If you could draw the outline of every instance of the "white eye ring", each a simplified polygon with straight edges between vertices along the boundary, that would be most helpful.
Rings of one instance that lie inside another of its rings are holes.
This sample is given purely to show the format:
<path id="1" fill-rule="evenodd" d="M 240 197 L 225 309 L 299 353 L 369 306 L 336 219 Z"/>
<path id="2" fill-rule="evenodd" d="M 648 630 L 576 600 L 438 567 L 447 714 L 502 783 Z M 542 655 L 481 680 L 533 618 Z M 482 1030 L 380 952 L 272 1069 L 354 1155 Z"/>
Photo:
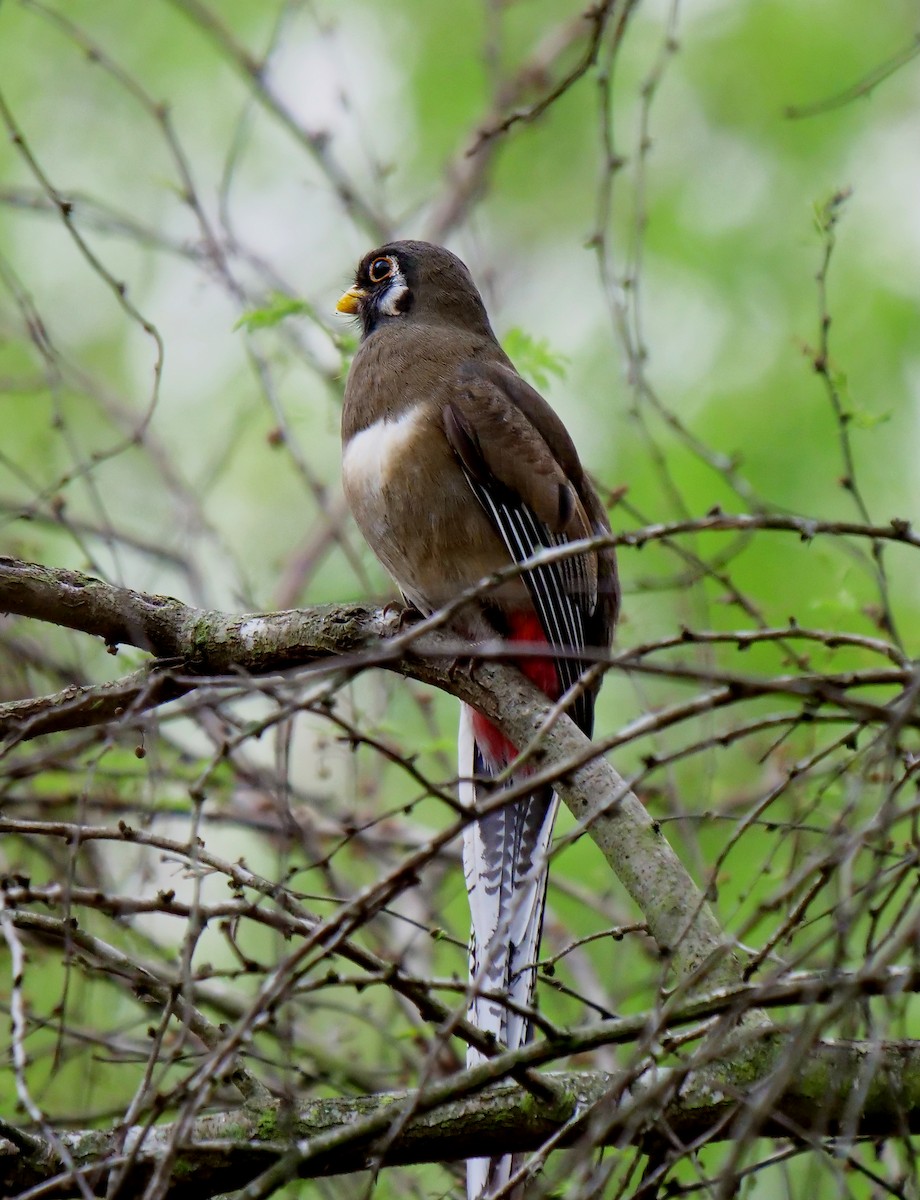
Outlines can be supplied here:
<path id="1" fill-rule="evenodd" d="M 368 277 L 371 283 L 376 284 L 380 283 L 389 278 L 395 273 L 395 265 L 393 259 L 386 256 L 376 258 L 372 261 L 368 269 Z"/>

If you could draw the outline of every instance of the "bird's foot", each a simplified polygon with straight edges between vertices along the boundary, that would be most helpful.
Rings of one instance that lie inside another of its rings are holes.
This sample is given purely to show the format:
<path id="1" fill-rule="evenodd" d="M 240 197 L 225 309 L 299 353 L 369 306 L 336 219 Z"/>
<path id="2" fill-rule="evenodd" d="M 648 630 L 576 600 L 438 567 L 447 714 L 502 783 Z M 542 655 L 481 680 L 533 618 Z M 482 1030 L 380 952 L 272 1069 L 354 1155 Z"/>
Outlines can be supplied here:
<path id="1" fill-rule="evenodd" d="M 424 614 L 410 603 L 391 600 L 383 607 L 383 615 L 387 620 L 394 619 L 397 633 L 401 633 L 411 626 L 424 619 Z"/>

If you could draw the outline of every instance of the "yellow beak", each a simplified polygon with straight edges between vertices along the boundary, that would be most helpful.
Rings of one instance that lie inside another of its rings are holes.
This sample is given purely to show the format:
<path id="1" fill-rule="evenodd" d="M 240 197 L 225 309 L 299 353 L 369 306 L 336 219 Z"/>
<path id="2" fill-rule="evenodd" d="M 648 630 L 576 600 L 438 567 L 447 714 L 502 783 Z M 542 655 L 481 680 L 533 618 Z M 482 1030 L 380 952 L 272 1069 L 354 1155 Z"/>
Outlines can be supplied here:
<path id="1" fill-rule="evenodd" d="M 340 298 L 336 306 L 336 311 L 345 314 L 352 315 L 356 314 L 359 308 L 360 302 L 366 294 L 364 290 L 356 285 L 346 291 Z"/>

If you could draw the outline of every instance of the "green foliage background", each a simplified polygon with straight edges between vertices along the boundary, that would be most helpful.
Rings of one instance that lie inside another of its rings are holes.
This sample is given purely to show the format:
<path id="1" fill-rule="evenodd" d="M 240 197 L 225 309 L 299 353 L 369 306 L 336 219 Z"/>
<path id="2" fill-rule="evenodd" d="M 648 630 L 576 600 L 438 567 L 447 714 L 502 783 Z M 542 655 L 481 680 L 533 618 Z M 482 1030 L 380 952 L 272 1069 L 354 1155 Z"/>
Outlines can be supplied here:
<path id="1" fill-rule="evenodd" d="M 0 143 L 0 553 L 89 570 L 119 583 L 227 610 L 391 597 L 391 586 L 347 523 L 346 546 L 318 538 L 339 502 L 338 412 L 353 332 L 333 309 L 359 255 L 389 235 L 426 235 L 452 195 L 509 82 L 581 9 L 567 0 L 307 3 L 224 0 L 212 8 L 220 28 L 204 30 L 191 3 L 6 0 L 0 7 L 0 84 L 7 134 Z M 617 531 L 721 508 L 859 521 L 825 380 L 814 369 L 823 312 L 829 314 L 830 374 L 847 415 L 859 489 L 874 523 L 917 513 L 920 239 L 917 60 L 851 96 L 847 91 L 915 43 L 915 6 L 834 0 L 670 3 L 637 3 L 615 60 L 594 66 L 536 121 L 519 120 L 489 141 L 490 165 L 447 233 L 481 285 L 496 329 L 563 415 L 589 467 L 608 490 L 628 489 L 611 515 Z M 772 627 L 788 622 L 879 637 L 879 593 L 866 547 L 766 533 L 745 541 L 727 533 L 698 536 L 687 547 L 709 562 L 725 553 L 730 578 Z M 717 860 L 735 820 L 823 735 L 803 727 L 776 748 L 772 734 L 703 750 L 649 777 L 644 797 L 698 878 Z M 771 814 L 801 830 L 749 829 L 719 867 L 719 916 L 756 945 L 781 921 L 766 903 L 824 839 L 841 810 L 868 822 L 878 797 L 866 777 L 830 776 L 808 795 L 791 788 Z M 131 738 L 93 746 L 65 771 L 11 777 L 0 800 L 38 805 L 68 791 L 76 810 L 102 795 L 142 808 L 158 827 L 182 837 L 192 786 L 214 751 L 179 723 L 139 761 Z M 440 827 L 451 814 L 367 748 L 355 752 L 317 717 L 301 717 L 291 750 L 290 773 L 316 823 L 392 815 L 398 843 L 406 821 Z M 666 544 L 620 550 L 625 605 L 618 644 L 636 646 L 679 631 L 751 626 L 719 578 L 698 579 Z M 52 1024 L 35 1035 L 36 1087 L 49 1112 L 102 1118 L 129 1098 L 141 1069 L 55 1060 L 54 1013 L 64 994 L 70 1021 L 93 1023 L 106 987 L 48 960 L 32 976 L 32 1003 Z M 352 686 L 346 700 L 354 725 L 416 753 L 419 767 L 444 783 L 452 776 L 454 703 L 375 675 Z M 398 1004 L 377 991 L 316 1007 L 320 1027 L 343 1030 L 337 1051 L 384 1087 L 412 1084 L 420 1053 Z M 5 632 L 45 647 L 32 665 L 0 643 L 0 699 L 52 690 L 64 680 L 116 677 L 144 656 L 123 649 L 114 659 L 87 639 L 10 623 Z M 546 948 L 636 917 L 587 838 L 558 855 Z M 341 872 L 302 871 L 303 854 L 217 824 L 208 838 L 271 877 L 287 870 L 316 907 L 376 876 L 381 858 L 345 848 Z M 581 979 L 556 975 L 619 1013 L 645 1007 L 661 969 L 642 941 L 587 947 Z M 417 914 L 438 975 L 463 974 L 466 910 L 457 862 L 429 881 L 438 923 L 454 938 L 431 943 L 432 912 Z M 604 689 L 597 726 L 604 735 L 690 693 L 679 681 L 612 674 Z M 906 547 L 885 551 L 896 624 L 908 657 L 917 655 L 918 580 Z M 613 757 L 622 773 L 724 728 L 712 714 L 622 746 Z M 840 953 L 829 929 L 831 892 L 791 952 L 811 967 Z M 735 648 L 712 652 L 707 662 L 753 673 L 785 670 L 783 647 L 757 646 L 739 663 Z M 207 776 L 207 810 L 216 816 L 240 801 L 241 778 L 224 764 Z M 379 1178 L 379 1196 L 448 1186 L 437 1168 Z M 52 878 L 57 866 L 31 845 L 3 847 L 4 868 Z M 582 36 L 511 107 L 523 111 L 584 53 Z M 540 1004 L 560 1024 L 586 1019 L 591 1010 L 545 985 Z M 316 1042 L 296 1086 L 337 1090 Z M 827 203 L 840 200 L 824 305 L 816 281 L 827 244 Z M 837 1195 L 838 1175 L 809 1165 L 794 1184 Z M 156 871 L 133 860 L 118 871 L 124 887 L 160 886 Z M 815 667 L 862 665 L 858 652 L 814 647 Z M 200 954 L 228 972 L 236 968 L 223 940 L 207 935 Z M 109 1027 L 137 1032 L 144 1019 L 121 997 Z M 233 48 L 260 61 L 272 45 L 259 92 Z M 354 192 L 343 202 L 323 165 L 333 159 Z M 750 1195 L 777 1195 L 779 1170 L 750 1185 Z M 906 1001 L 889 1032 L 917 1032 Z M 261 938 L 250 950 L 262 962 L 283 951 Z M 792 703 L 756 701 L 748 718 Z"/>

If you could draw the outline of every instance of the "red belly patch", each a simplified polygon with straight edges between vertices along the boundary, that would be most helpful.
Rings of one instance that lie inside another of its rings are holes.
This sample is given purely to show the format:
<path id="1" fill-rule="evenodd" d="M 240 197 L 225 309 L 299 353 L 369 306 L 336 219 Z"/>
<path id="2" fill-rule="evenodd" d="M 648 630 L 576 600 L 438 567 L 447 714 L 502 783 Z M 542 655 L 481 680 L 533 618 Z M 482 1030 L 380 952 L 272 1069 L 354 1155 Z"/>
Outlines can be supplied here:
<path id="1" fill-rule="evenodd" d="M 473 711 L 473 730 L 475 739 L 488 766 L 494 770 L 501 770 L 516 757 L 518 752 L 512 742 L 481 714 Z M 559 679 L 555 664 L 551 658 L 528 656 L 515 661 L 518 669 L 552 700 L 558 699 L 560 692 Z M 526 643 L 532 646 L 549 645 L 536 614 L 521 612 L 508 613 L 508 628 L 507 641 Z"/>

